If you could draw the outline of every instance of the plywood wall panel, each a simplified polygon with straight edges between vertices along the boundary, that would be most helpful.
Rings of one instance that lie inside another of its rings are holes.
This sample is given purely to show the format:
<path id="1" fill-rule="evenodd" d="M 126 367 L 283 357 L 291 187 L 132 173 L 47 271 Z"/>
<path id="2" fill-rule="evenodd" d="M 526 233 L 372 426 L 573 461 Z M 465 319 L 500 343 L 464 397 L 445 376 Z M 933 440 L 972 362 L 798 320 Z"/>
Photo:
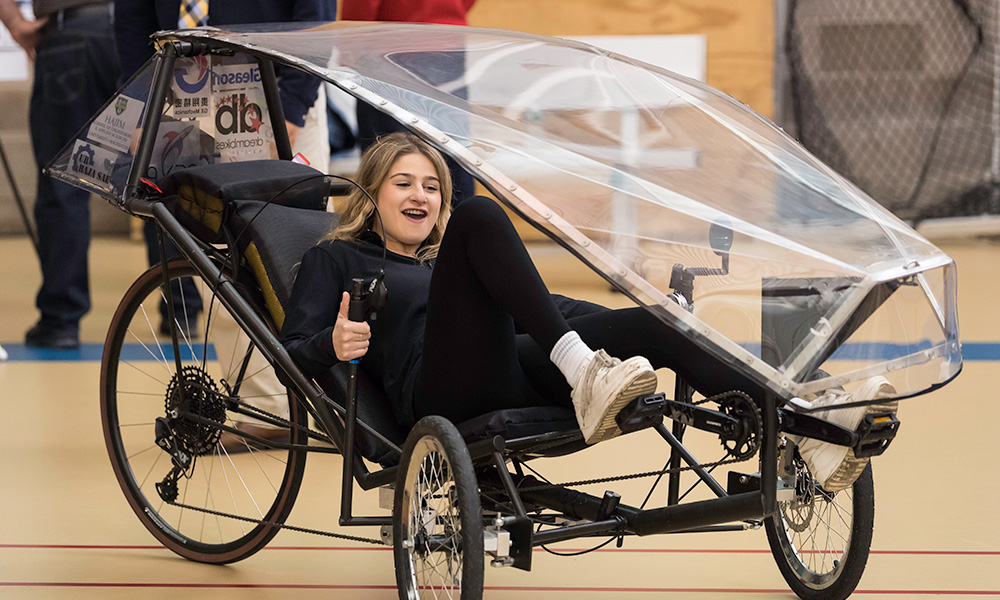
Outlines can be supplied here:
<path id="1" fill-rule="evenodd" d="M 773 16 L 773 0 L 478 0 L 469 13 L 469 25 L 514 30 L 552 36 L 612 35 L 700 34 L 707 38 L 706 78 L 708 83 L 735 97 L 763 114 L 770 116 L 773 110 L 772 86 L 774 37 Z"/>

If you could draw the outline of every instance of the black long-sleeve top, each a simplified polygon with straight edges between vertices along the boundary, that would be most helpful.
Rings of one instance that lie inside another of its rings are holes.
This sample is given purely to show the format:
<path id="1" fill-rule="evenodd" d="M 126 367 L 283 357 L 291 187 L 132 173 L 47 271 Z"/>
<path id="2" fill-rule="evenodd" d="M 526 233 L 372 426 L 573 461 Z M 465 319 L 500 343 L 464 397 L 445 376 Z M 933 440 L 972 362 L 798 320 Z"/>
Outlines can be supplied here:
<path id="1" fill-rule="evenodd" d="M 298 271 L 282 330 L 282 341 L 291 356 L 308 376 L 317 376 L 339 362 L 333 346 L 332 331 L 338 315 L 343 292 L 350 291 L 353 278 L 371 279 L 383 268 L 383 249 L 380 238 L 370 232 L 358 242 L 339 240 L 325 241 L 305 253 Z M 359 364 L 372 380 L 381 384 L 399 421 L 412 422 L 413 389 L 422 353 L 423 337 L 432 266 L 392 252 L 386 252 L 384 265 L 389 298 L 386 305 L 370 323 L 372 331 L 369 349 Z"/>
<path id="2" fill-rule="evenodd" d="M 382 385 L 400 425 L 414 422 L 413 402 L 415 385 L 423 352 L 423 342 L 433 262 L 421 263 L 412 258 L 386 251 L 384 262 L 382 239 L 370 230 L 359 241 L 327 240 L 306 252 L 299 267 L 282 329 L 282 342 L 293 359 L 308 376 L 315 377 L 340 362 L 333 347 L 332 334 L 340 308 L 343 292 L 351 290 L 353 278 L 364 278 L 367 282 L 385 268 L 385 283 L 389 293 L 387 303 L 371 324 L 370 348 L 359 364 L 373 381 Z M 598 305 L 553 294 L 552 299 L 565 318 L 606 310 Z"/>

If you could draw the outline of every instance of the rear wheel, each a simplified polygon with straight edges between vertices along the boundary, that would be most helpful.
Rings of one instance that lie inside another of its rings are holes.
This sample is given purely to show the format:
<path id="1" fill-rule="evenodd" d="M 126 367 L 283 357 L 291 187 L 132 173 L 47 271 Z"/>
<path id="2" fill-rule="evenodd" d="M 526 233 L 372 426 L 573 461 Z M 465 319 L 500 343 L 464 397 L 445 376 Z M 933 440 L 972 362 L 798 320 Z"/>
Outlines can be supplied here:
<path id="1" fill-rule="evenodd" d="M 468 449 L 454 425 L 442 417 L 428 417 L 419 421 L 408 436 L 402 455 L 395 490 L 393 535 L 396 576 L 400 598 L 404 600 L 423 598 L 459 598 L 463 600 L 481 600 L 483 591 L 484 567 L 484 540 L 481 506 L 477 483 Z"/>
<path id="2" fill-rule="evenodd" d="M 777 512 L 764 522 L 771 551 L 786 582 L 797 595 L 805 600 L 841 600 L 850 596 L 860 581 L 868 559 L 872 538 L 874 518 L 874 490 L 871 463 L 850 488 L 835 494 L 824 491 L 815 481 L 803 461 L 797 455 L 793 461 L 796 471 L 796 496 L 794 500 L 779 502 Z"/>
<path id="3" fill-rule="evenodd" d="M 278 427 L 250 429 L 260 437 L 273 437 L 304 445 L 308 438 L 306 410 L 298 400 L 280 387 L 275 394 L 272 369 L 254 370 L 252 357 L 260 353 L 186 261 L 173 261 L 166 267 L 172 288 L 181 290 L 173 328 L 177 328 L 181 360 L 180 374 L 175 361 L 169 323 L 161 323 L 163 271 L 158 264 L 142 275 L 125 294 L 114 317 L 105 344 L 101 370 L 101 403 L 105 440 L 117 479 L 139 520 L 166 547 L 184 557 L 201 562 L 226 563 L 243 559 L 265 546 L 285 520 L 297 496 L 305 464 L 306 451 L 269 449 L 265 444 L 221 431 L 217 425 L 236 426 L 236 419 L 246 420 L 232 411 L 246 402 L 276 410 L 263 401 L 268 400 L 288 417 L 278 415 Z M 205 309 L 195 316 L 184 317 L 191 289 L 175 285 L 182 278 L 192 276 Z M 272 389 L 267 399 L 256 389 Z"/>

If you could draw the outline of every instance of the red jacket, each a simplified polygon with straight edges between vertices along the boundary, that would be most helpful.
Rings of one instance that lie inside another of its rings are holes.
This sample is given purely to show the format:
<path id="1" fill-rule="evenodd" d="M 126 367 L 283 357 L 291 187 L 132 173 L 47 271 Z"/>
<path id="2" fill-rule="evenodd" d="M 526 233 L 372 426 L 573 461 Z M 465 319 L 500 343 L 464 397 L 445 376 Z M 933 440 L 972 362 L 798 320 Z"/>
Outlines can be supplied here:
<path id="1" fill-rule="evenodd" d="M 476 0 L 341 0 L 341 20 L 370 21 L 387 21 L 467 25 L 466 15 Z"/>

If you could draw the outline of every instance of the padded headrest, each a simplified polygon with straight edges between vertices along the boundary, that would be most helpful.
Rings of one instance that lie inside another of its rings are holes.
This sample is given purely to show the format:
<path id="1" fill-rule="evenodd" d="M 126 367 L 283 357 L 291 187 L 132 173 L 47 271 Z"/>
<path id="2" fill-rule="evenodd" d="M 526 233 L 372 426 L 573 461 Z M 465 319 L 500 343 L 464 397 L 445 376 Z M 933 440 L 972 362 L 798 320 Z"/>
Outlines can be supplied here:
<path id="1" fill-rule="evenodd" d="M 227 222 L 232 203 L 238 201 L 252 201 L 269 202 L 276 205 L 324 211 L 330 189 L 329 182 L 325 175 L 310 167 L 289 161 L 271 160 L 211 164 L 175 171 L 158 183 L 164 195 L 164 202 L 174 215 L 195 235 L 204 241 L 213 244 L 225 241 L 222 225 Z"/>
<path id="2" fill-rule="evenodd" d="M 232 203 L 230 211 L 230 227 L 238 248 L 244 255 L 263 293 L 266 306 L 278 330 L 283 326 L 286 305 L 290 298 L 297 267 L 306 251 L 315 245 L 336 226 L 338 215 L 323 211 L 307 210 L 257 201 L 242 201 Z"/>

